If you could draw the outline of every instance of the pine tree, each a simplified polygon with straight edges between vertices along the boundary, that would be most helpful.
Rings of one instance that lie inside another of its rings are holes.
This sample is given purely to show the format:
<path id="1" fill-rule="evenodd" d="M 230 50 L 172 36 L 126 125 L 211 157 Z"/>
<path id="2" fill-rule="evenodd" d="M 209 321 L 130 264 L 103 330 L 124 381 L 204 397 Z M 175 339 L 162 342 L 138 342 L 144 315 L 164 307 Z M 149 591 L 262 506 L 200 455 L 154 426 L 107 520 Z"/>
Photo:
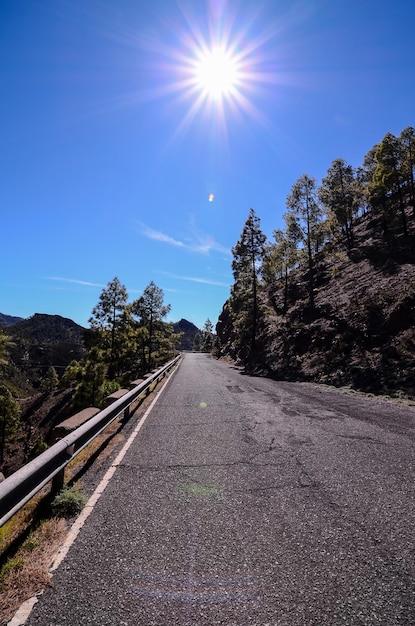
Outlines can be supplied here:
<path id="1" fill-rule="evenodd" d="M 291 239 L 299 239 L 304 246 L 306 251 L 308 263 L 309 285 L 309 301 L 312 308 L 314 307 L 314 259 L 315 253 L 321 244 L 322 222 L 323 213 L 318 198 L 315 179 L 305 174 L 300 177 L 292 187 L 291 192 L 287 198 L 287 205 L 288 211 L 285 217 L 287 224 L 287 229 L 291 234 Z"/>
<path id="2" fill-rule="evenodd" d="M 213 335 L 213 325 L 210 319 L 208 318 L 205 323 L 202 332 L 202 337 L 201 350 L 206 353 L 210 353 L 212 351 L 213 347 L 214 340 Z"/>
<path id="3" fill-rule="evenodd" d="M 263 278 L 267 284 L 277 280 L 283 281 L 284 289 L 284 299 L 283 312 L 286 313 L 288 304 L 288 297 L 289 277 L 290 271 L 296 266 L 298 254 L 296 238 L 290 238 L 288 230 L 276 229 L 273 234 L 275 242 L 268 245 L 266 249 L 263 265 Z"/>
<path id="4" fill-rule="evenodd" d="M 4 451 L 6 443 L 17 433 L 20 427 L 20 413 L 21 413 L 19 405 L 6 385 L 2 385 L 0 388 L 0 462 L 2 465 L 4 458 Z"/>
<path id="5" fill-rule="evenodd" d="M 82 377 L 82 367 L 81 363 L 76 360 L 72 360 L 65 369 L 60 381 L 60 387 L 64 388 L 68 388 L 75 387 L 81 381 Z"/>
<path id="6" fill-rule="evenodd" d="M 104 359 L 103 351 L 96 347 L 92 347 L 88 354 L 88 357 L 82 368 L 80 380 L 76 387 L 74 398 L 74 406 L 81 408 L 88 406 L 100 406 L 105 396 L 115 390 L 118 386 L 114 381 L 108 384 L 107 377 L 107 366 Z"/>
<path id="7" fill-rule="evenodd" d="M 232 268 L 235 282 L 232 288 L 230 302 L 234 323 L 238 331 L 239 352 L 244 361 L 254 358 L 260 310 L 258 295 L 259 282 L 262 269 L 262 262 L 264 257 L 266 238 L 260 228 L 260 219 L 256 216 L 255 211 L 251 208 L 247 219 L 245 223 L 239 240 L 232 249 L 233 257 Z"/>
<path id="8" fill-rule="evenodd" d="M 319 199 L 325 207 L 329 215 L 330 222 L 335 231 L 339 230 L 346 238 L 348 250 L 353 246 L 353 230 L 354 222 L 357 216 L 362 203 L 359 181 L 353 168 L 342 159 L 335 159 L 328 171 L 327 175 L 322 181 L 319 191 Z"/>
<path id="9" fill-rule="evenodd" d="M 172 339 L 173 331 L 172 327 L 163 321 L 171 309 L 171 305 L 165 305 L 163 301 L 164 297 L 163 291 L 152 280 L 144 291 L 142 296 L 131 304 L 131 313 L 139 318 L 139 325 L 145 330 L 142 334 L 142 355 L 143 367 L 151 369 L 153 365 L 153 354 L 156 348 L 160 348 L 166 338 Z"/>
<path id="10" fill-rule="evenodd" d="M 202 343 L 203 340 L 202 333 L 198 332 L 196 332 L 194 337 L 193 346 L 192 348 L 194 352 L 199 352 L 201 351 Z"/>
<path id="11" fill-rule="evenodd" d="M 98 305 L 92 310 L 92 316 L 89 320 L 93 336 L 95 336 L 95 342 L 104 352 L 104 357 L 108 365 L 108 374 L 110 378 L 114 378 L 118 372 L 122 359 L 122 351 L 126 348 L 123 342 L 122 331 L 125 320 L 125 313 L 128 297 L 127 291 L 124 285 L 122 285 L 116 276 L 102 292 L 100 296 Z"/>
<path id="12" fill-rule="evenodd" d="M 415 182 L 414 178 L 415 166 L 415 129 L 412 127 L 407 127 L 402 132 L 399 138 L 402 152 L 402 172 L 404 180 L 405 191 L 408 202 L 412 209 L 414 215 L 415 217 Z"/>
<path id="13" fill-rule="evenodd" d="M 380 207 L 381 206 L 387 221 L 393 221 L 396 212 L 399 212 L 402 226 L 404 234 L 407 234 L 407 223 L 403 193 L 404 182 L 401 143 L 393 134 L 387 133 L 379 145 L 375 156 L 376 160 L 376 164 L 371 183 L 371 195 L 372 201 L 375 200 L 375 206 L 378 195 L 381 199 Z"/>
<path id="14" fill-rule="evenodd" d="M 41 382 L 40 387 L 42 391 L 51 392 L 55 390 L 58 386 L 59 382 L 59 378 L 55 368 L 51 366 L 46 373 Z"/>

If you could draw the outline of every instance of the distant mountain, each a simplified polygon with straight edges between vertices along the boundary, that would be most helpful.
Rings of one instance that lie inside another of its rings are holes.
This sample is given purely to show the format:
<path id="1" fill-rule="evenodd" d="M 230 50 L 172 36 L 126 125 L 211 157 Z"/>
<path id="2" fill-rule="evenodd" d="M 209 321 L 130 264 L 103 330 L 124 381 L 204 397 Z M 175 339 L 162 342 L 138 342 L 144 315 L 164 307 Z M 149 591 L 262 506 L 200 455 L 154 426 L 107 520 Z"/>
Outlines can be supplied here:
<path id="1" fill-rule="evenodd" d="M 24 318 L 13 316 L 8 315 L 1 313 L 0 314 L 0 327 L 8 327 L 13 325 L 23 320 Z"/>
<path id="2" fill-rule="evenodd" d="M 84 356 L 85 352 L 83 340 L 85 329 L 71 320 L 57 315 L 36 314 L 29 318 L 21 320 L 14 324 L 3 328 L 4 332 L 11 337 L 13 343 L 9 350 L 10 358 L 10 367 L 15 367 L 19 370 L 24 371 L 27 379 L 31 382 L 36 381 L 43 376 L 50 366 L 54 366 L 60 375 L 72 360 L 79 360 Z"/>
<path id="3" fill-rule="evenodd" d="M 192 350 L 194 343 L 195 335 L 201 331 L 192 323 L 182 318 L 179 322 L 173 323 L 174 333 L 184 333 L 180 344 L 178 348 L 180 350 Z"/>
<path id="4" fill-rule="evenodd" d="M 70 319 L 58 315 L 36 314 L 26 319 L 21 319 L 13 324 L 12 328 L 9 328 L 9 334 L 17 335 L 22 338 L 29 339 L 33 341 L 48 343 L 53 344 L 63 342 L 83 343 L 83 336 L 85 329 Z"/>

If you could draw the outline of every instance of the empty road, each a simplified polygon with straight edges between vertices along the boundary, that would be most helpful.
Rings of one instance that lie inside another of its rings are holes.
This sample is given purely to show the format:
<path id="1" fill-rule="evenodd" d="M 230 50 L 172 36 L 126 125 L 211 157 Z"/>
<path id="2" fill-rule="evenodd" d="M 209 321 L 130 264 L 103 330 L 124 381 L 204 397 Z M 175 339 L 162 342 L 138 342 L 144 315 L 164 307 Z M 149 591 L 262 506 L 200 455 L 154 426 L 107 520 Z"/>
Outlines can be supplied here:
<path id="1" fill-rule="evenodd" d="M 143 426 L 60 566 L 53 572 L 53 587 L 45 590 L 26 623 L 30 626 L 181 626 L 196 625 L 268 626 L 415 625 L 415 453 L 415 409 L 309 384 L 279 382 L 247 376 L 231 366 L 200 354 L 188 354 L 159 396 Z"/>

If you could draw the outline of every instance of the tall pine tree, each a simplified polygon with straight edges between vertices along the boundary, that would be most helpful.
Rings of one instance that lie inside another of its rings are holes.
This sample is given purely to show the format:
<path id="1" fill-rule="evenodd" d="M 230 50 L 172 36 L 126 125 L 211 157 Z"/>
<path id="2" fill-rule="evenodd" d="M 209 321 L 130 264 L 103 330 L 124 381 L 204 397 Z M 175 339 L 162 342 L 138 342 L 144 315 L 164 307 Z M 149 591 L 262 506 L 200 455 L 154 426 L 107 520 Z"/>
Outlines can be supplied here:
<path id="1" fill-rule="evenodd" d="M 230 305 L 234 324 L 237 330 L 238 352 L 242 360 L 252 360 L 255 354 L 255 350 L 260 309 L 258 295 L 259 283 L 265 250 L 266 238 L 260 227 L 260 220 L 251 207 L 247 220 L 244 225 L 240 238 L 232 249 L 233 257 L 232 268 L 235 281 L 231 292 Z"/>
<path id="2" fill-rule="evenodd" d="M 94 308 L 89 322 L 95 338 L 94 343 L 104 351 L 106 361 L 108 364 L 108 374 L 110 378 L 114 378 L 118 373 L 120 362 L 122 359 L 122 352 L 125 348 L 122 335 L 128 296 L 125 286 L 120 283 L 119 279 L 115 277 L 102 292 L 99 299 L 99 303 Z"/>
<path id="3" fill-rule="evenodd" d="M 353 231 L 354 223 L 363 202 L 360 186 L 357 176 L 353 168 L 342 159 L 335 159 L 322 182 L 319 192 L 319 198 L 327 210 L 334 234 L 339 231 L 346 239 L 348 249 L 351 249 L 353 245 Z"/>
<path id="4" fill-rule="evenodd" d="M 415 129 L 412 127 L 406 127 L 401 133 L 399 138 L 401 146 L 402 156 L 402 172 L 404 180 L 406 198 L 409 204 L 412 208 L 413 213 L 415 216 L 415 134 Z"/>
<path id="5" fill-rule="evenodd" d="M 393 222 L 397 214 L 399 214 L 404 234 L 408 233 L 403 191 L 404 187 L 404 172 L 402 146 L 400 140 L 390 133 L 387 133 L 380 144 L 376 152 L 376 165 L 372 180 L 372 191 L 380 191 L 383 195 L 383 206 L 387 219 Z"/>
<path id="6" fill-rule="evenodd" d="M 164 295 L 163 290 L 151 281 L 144 291 L 142 296 L 131 304 L 131 309 L 132 313 L 139 318 L 140 327 L 145 331 L 142 334 L 142 356 L 143 366 L 151 369 L 153 365 L 153 354 L 156 348 L 160 348 L 165 339 L 173 336 L 173 331 L 170 325 L 163 321 L 172 307 L 164 304 Z"/>
<path id="7" fill-rule="evenodd" d="M 298 254 L 296 238 L 291 238 L 288 230 L 275 229 L 273 234 L 275 242 L 268 245 L 266 249 L 263 266 L 263 279 L 268 285 L 276 280 L 283 282 L 284 296 L 283 313 L 287 312 L 289 279 L 290 271 L 296 266 Z"/>
<path id="8" fill-rule="evenodd" d="M 323 213 L 318 198 L 315 179 L 304 173 L 296 182 L 292 187 L 291 192 L 287 198 L 287 205 L 288 211 L 285 217 L 288 229 L 299 241 L 304 246 L 307 256 L 308 266 L 309 300 L 311 308 L 314 308 L 314 259 L 315 253 L 322 242 L 322 219 Z"/>

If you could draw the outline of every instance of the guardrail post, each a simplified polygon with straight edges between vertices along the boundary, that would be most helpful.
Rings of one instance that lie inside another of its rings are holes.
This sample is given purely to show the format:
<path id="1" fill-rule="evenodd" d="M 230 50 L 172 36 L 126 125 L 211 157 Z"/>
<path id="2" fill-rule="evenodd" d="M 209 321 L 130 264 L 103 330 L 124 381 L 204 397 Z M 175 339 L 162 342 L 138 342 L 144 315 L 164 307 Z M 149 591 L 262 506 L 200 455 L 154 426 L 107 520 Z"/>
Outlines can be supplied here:
<path id="1" fill-rule="evenodd" d="M 51 494 L 53 497 L 55 496 L 63 489 L 64 485 L 65 468 L 63 468 L 53 477 L 51 487 Z"/>
<path id="2" fill-rule="evenodd" d="M 51 491 L 52 496 L 56 496 L 64 487 L 65 482 L 64 477 L 65 479 L 65 469 L 66 465 L 52 478 Z M 68 446 L 65 451 L 69 459 L 74 455 L 75 451 L 75 444 L 71 444 L 73 445 Z"/>

